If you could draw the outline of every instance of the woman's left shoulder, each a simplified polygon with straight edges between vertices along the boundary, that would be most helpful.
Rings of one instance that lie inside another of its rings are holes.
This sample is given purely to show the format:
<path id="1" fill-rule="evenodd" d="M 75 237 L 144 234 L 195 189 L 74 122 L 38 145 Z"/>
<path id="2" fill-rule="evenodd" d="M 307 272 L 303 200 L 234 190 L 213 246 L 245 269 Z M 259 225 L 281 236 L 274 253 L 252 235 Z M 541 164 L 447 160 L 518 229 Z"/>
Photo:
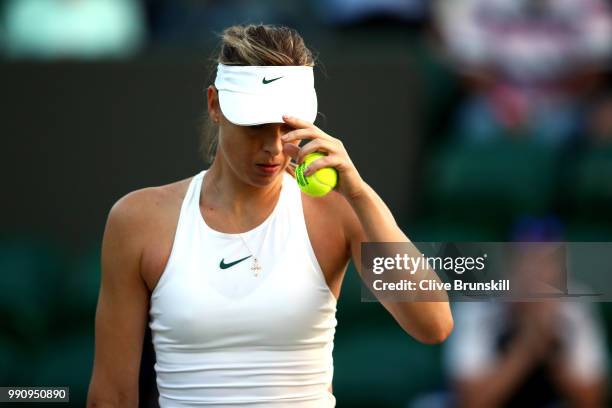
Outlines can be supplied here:
<path id="1" fill-rule="evenodd" d="M 343 195 L 334 190 L 321 197 L 313 197 L 301 192 L 305 213 L 309 213 L 316 214 L 316 218 L 324 219 L 328 225 L 332 225 L 337 224 L 338 227 L 344 226 L 352 219 L 353 209 Z"/>

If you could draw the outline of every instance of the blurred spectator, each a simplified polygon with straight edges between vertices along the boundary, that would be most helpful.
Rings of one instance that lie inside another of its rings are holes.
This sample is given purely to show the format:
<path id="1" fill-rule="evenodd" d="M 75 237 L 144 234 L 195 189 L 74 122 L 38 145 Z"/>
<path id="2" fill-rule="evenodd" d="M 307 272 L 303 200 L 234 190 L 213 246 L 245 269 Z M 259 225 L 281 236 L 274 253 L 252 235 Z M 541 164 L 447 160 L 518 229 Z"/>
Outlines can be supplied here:
<path id="1" fill-rule="evenodd" d="M 542 302 L 508 303 L 484 303 L 478 302 L 456 304 L 454 310 L 455 328 L 445 351 L 446 365 L 458 406 L 473 407 L 513 406 L 520 407 L 536 406 L 541 407 L 564 406 L 559 404 L 564 401 L 578 407 L 603 407 L 607 360 L 604 336 L 599 317 L 588 303 L 546 301 Z"/>
<path id="2" fill-rule="evenodd" d="M 604 407 L 607 364 L 607 354 L 602 322 L 595 308 L 585 302 L 558 301 L 553 297 L 567 292 L 566 253 L 556 242 L 563 242 L 563 227 L 557 218 L 550 216 L 545 218 L 524 217 L 517 222 L 511 232 L 512 239 L 518 243 L 532 243 L 513 246 L 508 252 L 511 256 L 508 263 L 512 269 L 513 292 L 538 296 L 531 302 L 486 303 L 480 302 L 455 304 L 455 329 L 445 350 L 446 367 L 458 407 L 490 407 L 494 406 L 517 407 L 533 406 L 542 407 L 570 406 L 585 407 Z"/>
<path id="3" fill-rule="evenodd" d="M 460 111 L 459 134 L 470 139 L 481 140 L 505 134 L 524 135 L 551 142 L 562 142 L 577 133 L 580 124 L 577 100 L 584 78 L 608 61 L 612 50 L 612 26 L 609 7 L 603 0 L 463 0 L 447 1 L 441 0 L 436 3 L 435 15 L 438 29 L 451 56 L 457 63 L 460 71 L 468 77 L 474 94 Z"/>
<path id="4" fill-rule="evenodd" d="M 4 46 L 6 54 L 13 58 L 39 58 L 43 59 L 74 58 L 90 59 L 104 57 L 122 57 L 132 54 L 138 50 L 143 43 L 145 35 L 143 15 L 139 1 L 133 0 L 12 0 L 7 2 L 4 15 L 5 37 Z"/>

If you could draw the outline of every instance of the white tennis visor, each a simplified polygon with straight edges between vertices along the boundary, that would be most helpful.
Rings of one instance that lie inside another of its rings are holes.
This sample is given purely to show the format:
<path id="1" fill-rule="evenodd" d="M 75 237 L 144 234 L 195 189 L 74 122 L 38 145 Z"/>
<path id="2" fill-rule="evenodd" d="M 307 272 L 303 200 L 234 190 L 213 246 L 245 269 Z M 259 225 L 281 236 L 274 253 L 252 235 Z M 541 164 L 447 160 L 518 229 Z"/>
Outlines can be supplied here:
<path id="1" fill-rule="evenodd" d="M 302 119 L 314 124 L 317 113 L 317 97 L 314 85 L 313 67 L 304 66 L 237 66 L 218 64 L 215 85 L 218 91 L 220 107 L 223 114 L 229 121 L 237 125 L 247 126 L 271 123 L 283 123 L 282 115 L 287 115 Z"/>

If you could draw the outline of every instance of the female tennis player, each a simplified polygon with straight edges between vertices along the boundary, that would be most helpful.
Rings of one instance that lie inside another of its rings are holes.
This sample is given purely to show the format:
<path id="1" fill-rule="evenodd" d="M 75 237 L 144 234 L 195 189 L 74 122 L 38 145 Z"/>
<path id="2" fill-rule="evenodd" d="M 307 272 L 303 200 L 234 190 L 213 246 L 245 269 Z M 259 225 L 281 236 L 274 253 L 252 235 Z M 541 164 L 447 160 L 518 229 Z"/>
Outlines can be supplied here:
<path id="1" fill-rule="evenodd" d="M 341 141 L 315 126 L 317 103 L 313 77 L 313 57 L 296 31 L 281 26 L 233 26 L 224 30 L 214 84 L 207 89 L 209 118 L 216 128 L 212 145 L 213 165 L 190 178 L 168 185 L 137 190 L 120 199 L 110 211 L 102 244 L 102 278 L 96 318 L 95 360 L 88 398 L 88 407 L 137 407 L 139 370 L 145 326 L 150 325 L 156 357 L 155 365 L 160 407 L 335 407 L 331 386 L 333 369 L 332 357 L 336 307 L 341 283 L 351 257 L 359 270 L 361 242 L 408 242 L 384 202 L 360 176 Z M 404 330 L 423 343 L 439 343 L 449 335 L 453 324 L 448 302 L 382 302 Z M 340 177 L 335 191 L 317 199 L 302 193 L 293 177 L 291 159 L 300 164 L 306 154 L 317 151 L 327 155 L 310 165 L 309 174 L 323 167 L 335 167 Z"/>

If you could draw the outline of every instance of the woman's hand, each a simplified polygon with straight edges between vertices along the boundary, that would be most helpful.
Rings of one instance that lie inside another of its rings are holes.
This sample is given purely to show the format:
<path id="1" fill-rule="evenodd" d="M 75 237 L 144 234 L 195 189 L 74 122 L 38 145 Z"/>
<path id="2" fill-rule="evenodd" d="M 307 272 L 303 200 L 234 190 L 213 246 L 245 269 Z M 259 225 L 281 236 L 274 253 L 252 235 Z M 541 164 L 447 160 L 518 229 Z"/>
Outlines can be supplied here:
<path id="1" fill-rule="evenodd" d="M 318 159 L 310 164 L 303 174 L 307 176 L 324 167 L 334 167 L 338 172 L 339 177 L 338 183 L 335 189 L 349 200 L 359 197 L 365 191 L 365 183 L 352 162 L 343 144 L 340 140 L 330 136 L 314 125 L 306 121 L 296 118 L 288 116 L 283 116 L 285 123 L 294 129 L 281 137 L 284 143 L 283 151 L 293 157 L 298 165 L 302 163 L 306 155 L 315 152 L 322 152 L 328 155 Z M 310 139 L 311 141 L 300 147 L 289 142 L 304 139 Z"/>

